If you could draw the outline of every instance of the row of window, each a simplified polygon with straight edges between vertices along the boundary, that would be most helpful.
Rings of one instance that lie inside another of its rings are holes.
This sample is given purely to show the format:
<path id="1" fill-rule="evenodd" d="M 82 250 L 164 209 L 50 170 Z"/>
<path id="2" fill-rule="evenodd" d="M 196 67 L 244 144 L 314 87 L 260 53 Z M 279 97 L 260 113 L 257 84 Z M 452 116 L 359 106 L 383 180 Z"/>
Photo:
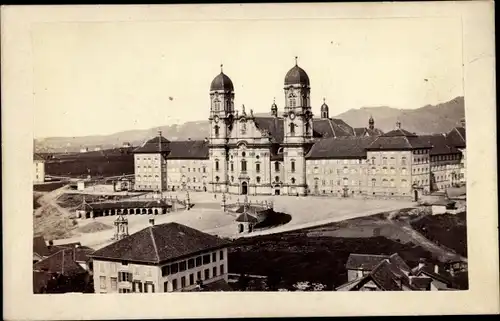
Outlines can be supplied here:
<path id="1" fill-rule="evenodd" d="M 165 276 L 185 271 L 188 269 L 190 269 L 204 265 L 217 262 L 217 254 L 215 251 L 214 253 L 196 257 L 191 259 L 178 262 L 167 265 L 161 268 L 162 272 L 162 276 Z M 224 260 L 224 253 L 221 249 L 219 252 L 219 260 Z"/>
<path id="2" fill-rule="evenodd" d="M 189 274 L 189 277 L 183 276 L 178 279 L 176 278 L 171 280 L 172 286 L 173 291 L 179 290 L 192 285 L 195 285 L 197 281 L 201 281 L 216 277 L 219 275 L 224 275 L 225 271 L 224 265 L 220 265 L 218 270 L 217 266 L 212 267 L 212 276 L 210 276 L 210 269 L 204 269 L 202 278 L 202 271 L 197 271 L 196 278 L 194 273 Z M 168 292 L 168 281 L 164 281 L 164 292 Z"/>
<path id="3" fill-rule="evenodd" d="M 351 181 L 351 185 L 349 185 L 349 181 L 346 177 L 342 181 L 342 185 L 345 186 L 360 186 L 362 185 L 362 181 L 358 180 L 353 180 Z M 389 187 L 387 186 L 395 187 L 396 182 L 395 179 L 382 179 L 381 182 L 383 187 Z M 372 188 L 377 186 L 377 181 L 374 177 L 372 180 L 371 178 L 371 184 Z M 319 185 L 319 178 L 315 178 L 314 183 L 315 188 L 316 190 Z M 409 184 L 407 184 L 407 180 L 403 179 L 402 181 L 401 179 L 401 186 L 405 187 Z M 327 180 L 322 179 L 324 180 L 320 181 L 322 182 L 322 186 L 327 186 Z M 337 186 L 341 186 L 341 180 L 337 180 L 336 183 Z M 334 180 L 330 180 L 329 182 L 332 187 L 334 184 Z"/>
<path id="4" fill-rule="evenodd" d="M 461 155 L 459 154 L 455 154 L 451 155 L 443 155 L 431 156 L 431 158 L 433 161 L 448 160 L 457 160 L 461 159 Z"/>

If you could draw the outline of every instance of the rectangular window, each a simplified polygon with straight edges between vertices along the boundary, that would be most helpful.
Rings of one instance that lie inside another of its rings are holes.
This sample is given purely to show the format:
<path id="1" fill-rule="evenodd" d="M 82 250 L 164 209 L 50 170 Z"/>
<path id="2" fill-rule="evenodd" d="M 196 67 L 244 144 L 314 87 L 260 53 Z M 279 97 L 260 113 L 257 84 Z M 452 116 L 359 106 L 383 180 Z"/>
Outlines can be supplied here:
<path id="1" fill-rule="evenodd" d="M 215 252 L 213 253 L 212 254 L 212 262 L 216 262 L 217 261 L 217 257 Z"/>
<path id="2" fill-rule="evenodd" d="M 234 163 L 231 163 L 230 166 L 232 173 L 234 170 Z"/>
<path id="3" fill-rule="evenodd" d="M 260 173 L 260 164 L 256 164 L 256 172 L 259 173 Z"/>
<path id="4" fill-rule="evenodd" d="M 198 271 L 197 274 L 197 280 L 201 280 L 202 279 L 202 275 L 201 271 Z"/>
<path id="5" fill-rule="evenodd" d="M 188 269 L 190 269 L 194 268 L 195 264 L 195 260 L 193 259 L 189 259 L 188 262 Z"/>
<path id="6" fill-rule="evenodd" d="M 219 253 L 220 253 L 220 260 L 223 260 L 224 258 L 224 253 L 222 249 Z"/>
<path id="7" fill-rule="evenodd" d="M 210 271 L 209 269 L 205 269 L 204 272 L 204 276 L 205 280 L 210 278 Z"/>
<path id="8" fill-rule="evenodd" d="M 295 162 L 291 162 L 291 172 L 295 172 Z"/>
<path id="9" fill-rule="evenodd" d="M 194 283 L 194 275 L 193 273 L 189 275 L 189 285 L 193 285 Z"/>
<path id="10" fill-rule="evenodd" d="M 181 288 L 185 288 L 186 286 L 186 277 L 184 276 L 182 277 L 181 278 Z"/>
<path id="11" fill-rule="evenodd" d="M 183 261 L 179 263 L 179 267 L 180 271 L 185 271 L 186 269 L 186 261 Z"/>
<path id="12" fill-rule="evenodd" d="M 220 265 L 220 275 L 223 275 L 225 273 L 224 269 L 224 265 Z"/>
<path id="13" fill-rule="evenodd" d="M 217 275 L 217 267 L 213 267 L 212 273 L 212 277 L 216 277 Z"/>
<path id="14" fill-rule="evenodd" d="M 197 257 L 196 260 L 196 267 L 198 267 L 202 265 L 202 257 L 200 256 L 201 257 Z"/>
<path id="15" fill-rule="evenodd" d="M 106 277 L 104 276 L 100 276 L 99 280 L 100 282 L 100 288 L 102 289 L 106 289 Z"/>
<path id="16" fill-rule="evenodd" d="M 175 263 L 170 266 L 171 274 L 173 274 L 178 273 L 179 269 L 177 268 L 179 268 L 178 263 Z"/>
<path id="17" fill-rule="evenodd" d="M 178 286 L 177 281 L 177 279 L 173 279 L 172 282 L 172 287 L 173 291 L 176 291 Z"/>
<path id="18" fill-rule="evenodd" d="M 204 255 L 203 258 L 203 264 L 209 264 L 210 262 L 210 255 Z"/>
<path id="19" fill-rule="evenodd" d="M 164 292 L 168 292 L 168 281 L 165 281 L 164 284 Z"/>
<path id="20" fill-rule="evenodd" d="M 121 282 L 131 282 L 132 280 L 132 274 L 127 272 L 118 272 L 118 281 Z"/>
<path id="21" fill-rule="evenodd" d="M 117 289 L 117 278 L 113 277 L 110 278 L 111 286 L 111 290 L 116 291 Z"/>
<path id="22" fill-rule="evenodd" d="M 162 276 L 165 276 L 170 275 L 170 265 L 169 265 L 162 267 Z"/>
<path id="23" fill-rule="evenodd" d="M 142 287 L 142 283 L 139 281 L 134 281 L 133 284 L 133 292 L 142 293 L 143 289 Z"/>

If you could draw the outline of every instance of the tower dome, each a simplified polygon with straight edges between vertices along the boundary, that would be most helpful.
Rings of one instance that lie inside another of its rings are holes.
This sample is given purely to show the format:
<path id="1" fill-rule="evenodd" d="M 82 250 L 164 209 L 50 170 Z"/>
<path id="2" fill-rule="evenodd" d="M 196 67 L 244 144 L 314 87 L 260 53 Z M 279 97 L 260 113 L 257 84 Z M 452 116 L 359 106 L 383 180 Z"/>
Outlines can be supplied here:
<path id="1" fill-rule="evenodd" d="M 271 106 L 271 113 L 273 116 L 277 116 L 278 112 L 278 108 L 275 102 L 275 99 L 273 99 L 273 104 Z"/>
<path id="2" fill-rule="evenodd" d="M 221 66 L 221 70 L 220 74 L 215 77 L 212 82 L 210 87 L 210 91 L 223 91 L 230 92 L 234 91 L 234 87 L 232 82 L 230 78 L 225 74 L 224 75 L 222 68 L 222 64 Z"/>
<path id="3" fill-rule="evenodd" d="M 327 104 L 326 105 L 326 100 L 327 99 L 323 98 L 323 104 L 321 106 L 321 118 L 329 118 L 329 108 Z"/>
<path id="4" fill-rule="evenodd" d="M 310 84 L 309 78 L 307 74 L 303 69 L 298 66 L 297 61 L 297 56 L 296 58 L 296 63 L 294 67 L 287 72 L 284 82 L 285 86 L 290 85 L 300 85 L 309 86 Z"/>

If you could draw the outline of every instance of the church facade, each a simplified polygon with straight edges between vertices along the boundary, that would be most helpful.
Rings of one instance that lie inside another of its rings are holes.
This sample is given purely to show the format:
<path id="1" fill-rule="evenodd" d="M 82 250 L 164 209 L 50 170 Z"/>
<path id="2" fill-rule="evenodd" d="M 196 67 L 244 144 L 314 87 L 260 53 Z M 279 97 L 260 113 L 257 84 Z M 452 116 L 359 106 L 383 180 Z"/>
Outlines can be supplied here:
<path id="1" fill-rule="evenodd" d="M 328 105 L 324 102 L 320 109 L 320 117 L 315 117 L 310 101 L 310 81 L 306 72 L 296 63 L 284 77 L 284 90 L 285 106 L 280 110 L 274 101 L 271 106 L 269 116 L 256 116 L 243 105 L 239 111 L 234 106 L 235 92 L 233 82 L 222 70 L 212 81 L 209 92 L 210 104 L 208 119 L 210 130 L 209 137 L 202 141 L 170 141 L 160 134 L 135 150 L 135 190 L 189 190 L 248 195 L 326 195 L 346 197 L 363 196 L 386 196 L 418 198 L 418 195 L 445 188 L 464 180 L 465 128 L 455 129 L 447 134 L 421 136 L 404 130 L 398 121 L 393 131 L 385 133 L 375 127 L 375 120 L 370 116 L 367 128 L 353 128 L 340 119 L 330 118 Z M 434 169 L 439 171 L 439 184 L 432 173 Z"/>

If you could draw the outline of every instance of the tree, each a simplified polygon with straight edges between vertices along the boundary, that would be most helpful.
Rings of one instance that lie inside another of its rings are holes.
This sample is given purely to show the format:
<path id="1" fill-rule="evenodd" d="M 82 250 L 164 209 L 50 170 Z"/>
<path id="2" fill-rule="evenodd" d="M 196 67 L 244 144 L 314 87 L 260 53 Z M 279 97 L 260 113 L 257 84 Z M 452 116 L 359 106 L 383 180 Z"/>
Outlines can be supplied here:
<path id="1" fill-rule="evenodd" d="M 243 273 L 241 273 L 237 282 L 237 286 L 240 291 L 244 291 L 248 288 L 249 282 L 250 281 L 247 275 Z"/>

